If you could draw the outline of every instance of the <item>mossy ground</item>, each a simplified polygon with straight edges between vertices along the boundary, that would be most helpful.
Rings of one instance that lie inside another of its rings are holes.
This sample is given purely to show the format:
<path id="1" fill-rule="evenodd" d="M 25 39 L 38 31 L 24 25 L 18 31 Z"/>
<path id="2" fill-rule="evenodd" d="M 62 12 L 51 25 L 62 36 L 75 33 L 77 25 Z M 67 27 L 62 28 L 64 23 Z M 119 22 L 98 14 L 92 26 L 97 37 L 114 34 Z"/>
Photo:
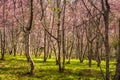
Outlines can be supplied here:
<path id="1" fill-rule="evenodd" d="M 43 59 L 39 57 L 37 58 L 33 57 L 35 64 L 35 66 L 34 75 L 30 75 L 26 73 L 29 71 L 30 67 L 25 57 L 26 56 L 18 56 L 14 57 L 13 55 L 5 55 L 5 61 L 0 60 L 0 80 L 103 80 L 101 72 L 99 67 L 97 67 L 97 63 L 96 61 L 92 61 L 92 66 L 90 69 L 88 66 L 88 60 L 84 60 L 84 62 L 82 63 L 79 62 L 79 60 L 72 59 L 70 64 L 65 64 L 65 71 L 62 73 L 58 72 L 58 65 L 56 65 L 55 60 L 54 58 L 50 59 L 47 59 L 47 62 L 43 62 Z M 110 74 L 112 80 L 115 70 L 115 60 L 111 60 L 110 63 Z M 105 73 L 105 61 L 102 61 L 101 63 L 101 67 L 104 73 Z"/>

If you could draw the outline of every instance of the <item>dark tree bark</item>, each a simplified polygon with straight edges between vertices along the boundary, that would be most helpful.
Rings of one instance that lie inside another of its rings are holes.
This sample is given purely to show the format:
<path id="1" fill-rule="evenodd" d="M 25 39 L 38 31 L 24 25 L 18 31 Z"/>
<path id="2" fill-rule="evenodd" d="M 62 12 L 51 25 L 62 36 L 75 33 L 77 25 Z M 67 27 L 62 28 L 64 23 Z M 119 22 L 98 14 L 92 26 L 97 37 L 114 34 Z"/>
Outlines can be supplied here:
<path id="1" fill-rule="evenodd" d="M 108 1 L 109 0 L 101 0 L 102 9 L 103 13 L 104 22 L 105 28 L 105 32 L 104 43 L 105 47 L 106 59 L 106 80 L 110 80 L 109 69 L 109 56 L 110 52 L 109 43 L 109 33 L 108 35 L 109 27 L 109 19 L 110 7 Z"/>
<path id="2" fill-rule="evenodd" d="M 47 58 L 47 40 L 46 42 L 47 39 L 47 35 L 45 30 L 44 33 L 44 62 L 46 62 Z"/>
<path id="3" fill-rule="evenodd" d="M 119 34 L 118 47 L 118 54 L 117 58 L 116 71 L 114 77 L 114 79 L 112 80 L 120 80 L 120 18 L 119 21 Z"/>

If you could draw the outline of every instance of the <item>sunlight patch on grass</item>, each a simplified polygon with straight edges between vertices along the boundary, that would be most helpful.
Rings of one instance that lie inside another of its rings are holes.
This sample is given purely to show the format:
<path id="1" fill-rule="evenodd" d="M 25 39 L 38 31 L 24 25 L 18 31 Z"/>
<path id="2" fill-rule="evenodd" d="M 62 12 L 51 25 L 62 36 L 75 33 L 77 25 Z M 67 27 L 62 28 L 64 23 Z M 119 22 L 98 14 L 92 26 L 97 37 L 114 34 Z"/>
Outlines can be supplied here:
<path id="1" fill-rule="evenodd" d="M 63 73 L 59 73 L 58 70 L 58 65 L 56 65 L 55 60 L 55 58 L 49 59 L 48 58 L 46 62 L 44 62 L 42 58 L 36 57 L 38 58 L 33 57 L 34 63 L 35 61 L 35 66 L 34 75 L 31 75 L 33 76 L 27 74 L 27 73 L 30 69 L 29 62 L 28 64 L 27 60 L 25 56 L 20 56 L 18 55 L 14 57 L 13 55 L 5 55 L 6 60 L 4 61 L 0 60 L 0 80 L 102 80 L 102 75 L 99 67 L 97 67 L 97 62 L 93 60 L 92 61 L 92 66 L 90 69 L 88 65 L 88 60 L 84 60 L 83 63 L 80 63 L 79 60 L 73 59 L 72 58 L 70 64 L 65 63 L 65 71 Z M 115 60 L 111 60 L 110 63 L 110 72 L 111 78 L 112 78 L 115 71 Z M 104 72 L 105 72 L 105 61 L 102 61 L 101 63 L 101 67 Z"/>

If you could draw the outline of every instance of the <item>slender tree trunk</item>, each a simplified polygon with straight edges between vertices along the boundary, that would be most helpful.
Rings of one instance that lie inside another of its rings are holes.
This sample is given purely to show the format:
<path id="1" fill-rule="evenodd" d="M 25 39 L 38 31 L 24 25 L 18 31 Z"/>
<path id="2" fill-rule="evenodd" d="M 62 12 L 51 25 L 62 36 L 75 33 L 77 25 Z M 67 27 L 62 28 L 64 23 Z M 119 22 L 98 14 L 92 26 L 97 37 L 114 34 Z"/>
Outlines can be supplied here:
<path id="1" fill-rule="evenodd" d="M 11 34 L 12 38 L 12 43 L 11 54 L 13 53 L 15 57 L 16 55 L 16 47 L 17 49 L 16 42 L 16 37 L 14 33 L 15 33 L 14 30 L 14 26 L 13 28 L 14 24 L 13 22 Z"/>
<path id="2" fill-rule="evenodd" d="M 104 16 L 105 28 L 105 46 L 106 60 L 106 80 L 110 80 L 109 69 L 109 55 L 110 51 L 109 44 L 109 33 L 108 35 L 109 27 L 108 29 L 109 25 L 109 12 L 106 12 Z"/>
<path id="3" fill-rule="evenodd" d="M 73 48 L 73 43 L 75 42 L 72 42 L 72 43 L 69 54 L 68 57 L 69 55 L 68 60 L 68 62 L 66 63 L 70 64 L 70 61 Z"/>
<path id="4" fill-rule="evenodd" d="M 116 67 L 116 71 L 114 77 L 114 79 L 112 80 L 120 80 L 120 18 L 119 21 L 119 35 L 118 48 L 118 54 Z"/>
<path id="5" fill-rule="evenodd" d="M 1 43 L 1 60 L 4 60 L 3 48 L 3 39 L 2 32 L 0 31 Z"/>
<path id="6" fill-rule="evenodd" d="M 96 44 L 95 57 L 95 58 L 97 62 L 97 66 L 100 67 L 101 59 L 100 61 L 100 57 L 99 44 L 99 34 L 97 32 Z"/>
<path id="7" fill-rule="evenodd" d="M 16 52 L 17 46 L 14 42 L 14 49 L 13 47 L 14 51 L 14 56 L 16 56 Z"/>
<path id="8" fill-rule="evenodd" d="M 61 53 L 60 55 L 61 51 L 61 49 L 60 45 L 61 47 L 60 42 L 61 42 L 58 37 L 58 43 L 57 41 L 58 45 L 58 59 L 59 71 L 60 73 L 62 71 L 61 62 Z"/>
<path id="9" fill-rule="evenodd" d="M 55 54 L 56 59 L 55 57 L 56 61 L 56 65 L 58 65 L 58 58 L 56 49 L 54 45 L 53 46 L 53 50 Z"/>
<path id="10" fill-rule="evenodd" d="M 60 6 L 61 0 L 56 0 L 56 4 L 57 12 L 56 10 L 57 16 L 57 28 L 58 26 L 57 33 L 57 38 L 58 52 L 58 58 L 59 72 L 63 71 L 62 70 L 61 61 L 61 36 L 60 23 L 60 17 L 61 19 L 60 10 Z"/>
<path id="11" fill-rule="evenodd" d="M 83 36 L 84 34 L 81 35 L 80 48 L 80 52 L 81 56 L 80 59 L 80 63 L 82 63 L 84 58 L 84 56 L 83 49 L 84 51 L 83 44 Z"/>
<path id="12" fill-rule="evenodd" d="M 64 71 L 65 67 L 65 56 L 66 54 L 65 47 L 66 49 L 65 45 L 66 47 L 65 42 L 65 27 L 64 23 L 65 19 L 65 14 L 66 4 L 66 0 L 64 0 L 63 3 L 63 8 L 62 21 L 62 48 L 63 58 L 62 67 L 62 71 Z"/>
<path id="13" fill-rule="evenodd" d="M 34 63 L 30 55 L 30 33 L 31 32 L 27 31 L 25 33 L 25 52 L 28 62 L 30 62 L 31 70 L 30 69 L 30 74 L 33 74 L 34 67 Z"/>
<path id="14" fill-rule="evenodd" d="M 4 25 L 4 29 L 3 36 L 4 34 L 3 39 L 3 52 L 2 50 L 3 54 L 2 52 L 2 58 L 0 59 L 4 60 L 5 50 L 5 42 L 6 44 L 5 39 L 5 27 Z"/>
<path id="15" fill-rule="evenodd" d="M 3 31 L 3 36 L 1 38 L 1 43 L 2 41 L 1 45 L 2 43 L 1 48 L 1 60 L 4 60 L 5 48 L 5 30 L 6 30 L 5 26 L 6 22 L 5 15 L 5 0 L 4 0 L 3 9 L 3 28 L 4 26 Z"/>
<path id="16" fill-rule="evenodd" d="M 12 29 L 11 33 L 12 39 L 11 47 L 10 54 L 14 53 L 13 52 L 14 44 L 14 30 L 13 26 L 15 25 L 12 25 Z M 14 23 L 13 22 L 13 24 L 14 24 Z"/>
<path id="17" fill-rule="evenodd" d="M 33 74 L 34 66 L 34 61 L 33 61 L 31 56 L 30 53 L 30 31 L 32 27 L 33 15 L 33 0 L 30 0 L 30 16 L 29 20 L 28 25 L 25 29 L 25 54 L 27 59 L 30 64 L 31 68 L 29 74 L 33 75 L 31 74 Z"/>
<path id="18" fill-rule="evenodd" d="M 46 39 L 47 35 L 45 30 L 44 32 L 44 62 L 46 62 L 47 56 L 47 46 Z"/>
<path id="19" fill-rule="evenodd" d="M 92 56 L 93 52 L 92 47 L 92 43 L 90 43 L 90 45 L 89 50 L 90 50 L 88 54 L 90 55 L 88 55 L 89 61 L 89 67 L 91 67 L 92 63 Z"/>
<path id="20" fill-rule="evenodd" d="M 105 47 L 106 59 L 106 80 L 110 80 L 109 77 L 110 77 L 109 74 L 109 55 L 110 51 L 109 44 L 109 40 L 108 35 L 109 37 L 108 32 L 108 23 L 104 23 L 106 24 L 105 31 Z M 106 21 L 105 20 L 105 22 L 106 22 Z"/>
<path id="21" fill-rule="evenodd" d="M 109 33 L 108 35 L 109 27 L 109 17 L 110 7 L 108 1 L 109 0 L 101 0 L 102 7 L 104 20 L 105 30 L 105 34 L 104 43 L 105 47 L 106 59 L 106 80 L 110 80 L 109 69 L 109 56 L 110 52 L 109 43 Z"/>

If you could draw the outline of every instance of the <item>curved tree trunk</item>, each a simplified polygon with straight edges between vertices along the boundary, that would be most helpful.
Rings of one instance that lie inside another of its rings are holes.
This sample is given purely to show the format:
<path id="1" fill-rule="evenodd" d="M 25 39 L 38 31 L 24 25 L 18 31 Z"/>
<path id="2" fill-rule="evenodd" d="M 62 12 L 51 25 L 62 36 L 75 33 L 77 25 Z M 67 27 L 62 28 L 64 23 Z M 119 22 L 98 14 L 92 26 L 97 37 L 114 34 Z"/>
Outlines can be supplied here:
<path id="1" fill-rule="evenodd" d="M 30 55 L 30 45 L 29 47 L 30 43 L 30 36 L 29 31 L 26 31 L 25 34 L 25 54 L 28 61 L 29 63 L 30 61 L 31 71 L 30 69 L 30 74 L 33 74 L 34 67 L 34 63 Z"/>
<path id="2" fill-rule="evenodd" d="M 33 0 L 30 0 L 30 16 L 29 20 L 28 25 L 25 29 L 25 54 L 28 61 L 30 63 L 31 69 L 29 73 L 32 74 L 33 74 L 34 67 L 34 63 L 30 55 L 30 32 L 32 27 L 33 15 Z"/>

